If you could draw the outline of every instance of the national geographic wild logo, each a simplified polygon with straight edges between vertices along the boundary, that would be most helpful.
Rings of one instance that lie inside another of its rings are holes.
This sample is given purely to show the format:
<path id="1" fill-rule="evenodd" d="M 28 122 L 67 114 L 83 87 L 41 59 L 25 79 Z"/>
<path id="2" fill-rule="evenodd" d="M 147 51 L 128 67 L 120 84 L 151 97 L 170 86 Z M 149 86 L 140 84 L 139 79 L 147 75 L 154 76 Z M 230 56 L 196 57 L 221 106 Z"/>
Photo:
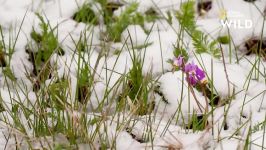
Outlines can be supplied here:
<path id="1" fill-rule="evenodd" d="M 228 11 L 223 9 L 223 10 L 220 11 L 219 15 L 220 21 L 223 27 L 233 28 L 244 29 L 249 29 L 253 27 L 253 21 L 251 19 L 247 19 L 244 15 L 239 12 L 235 11 Z"/>

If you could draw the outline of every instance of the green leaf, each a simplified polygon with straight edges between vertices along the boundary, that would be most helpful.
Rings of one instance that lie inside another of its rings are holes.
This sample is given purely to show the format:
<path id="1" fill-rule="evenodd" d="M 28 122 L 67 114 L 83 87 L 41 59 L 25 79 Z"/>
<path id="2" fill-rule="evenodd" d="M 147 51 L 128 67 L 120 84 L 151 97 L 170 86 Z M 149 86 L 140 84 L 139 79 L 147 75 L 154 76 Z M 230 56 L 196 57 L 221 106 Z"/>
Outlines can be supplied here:
<path id="1" fill-rule="evenodd" d="M 176 16 L 181 26 L 189 35 L 192 39 L 193 45 L 196 50 L 196 53 L 208 53 L 218 58 L 220 57 L 220 52 L 217 45 L 218 45 L 218 42 L 215 40 L 210 40 L 208 35 L 205 35 L 204 33 L 197 29 L 195 18 L 195 12 L 194 8 L 195 2 L 193 1 L 189 1 L 187 2 L 182 4 L 181 7 L 181 11 L 177 12 L 177 14 Z"/>
<path id="2" fill-rule="evenodd" d="M 180 56 L 184 56 L 183 57 L 186 62 L 188 59 L 188 54 L 186 49 L 182 48 L 180 48 L 176 47 L 174 51 L 174 56 L 176 57 Z"/>

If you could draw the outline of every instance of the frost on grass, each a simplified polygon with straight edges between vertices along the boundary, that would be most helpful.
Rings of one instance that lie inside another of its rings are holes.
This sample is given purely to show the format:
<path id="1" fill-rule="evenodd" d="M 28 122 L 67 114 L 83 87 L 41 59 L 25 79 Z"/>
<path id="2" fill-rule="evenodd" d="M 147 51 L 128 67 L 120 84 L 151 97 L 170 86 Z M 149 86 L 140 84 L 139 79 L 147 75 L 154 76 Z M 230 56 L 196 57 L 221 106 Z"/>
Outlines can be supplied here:
<path id="1" fill-rule="evenodd" d="M 50 1 L 32 0 L 0 0 L 0 137 L 1 149 L 141 149 L 250 149 L 254 150 L 265 148 L 265 111 L 266 107 L 265 62 L 265 14 L 266 2 L 261 0 L 252 1 L 238 0 L 203 1 L 177 0 L 56 0 Z M 222 26 L 221 19 L 229 21 L 239 20 L 244 22 L 248 20 L 252 21 L 252 27 L 246 29 L 234 25 Z"/>

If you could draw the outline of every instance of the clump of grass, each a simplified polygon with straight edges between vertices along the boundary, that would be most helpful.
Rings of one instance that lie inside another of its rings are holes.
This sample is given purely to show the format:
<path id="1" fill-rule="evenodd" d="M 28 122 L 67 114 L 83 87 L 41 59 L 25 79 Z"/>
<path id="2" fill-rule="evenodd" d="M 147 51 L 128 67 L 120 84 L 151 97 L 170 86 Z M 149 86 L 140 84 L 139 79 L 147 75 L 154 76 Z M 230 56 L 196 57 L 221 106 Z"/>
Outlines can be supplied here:
<path id="1" fill-rule="evenodd" d="M 2 26 L 0 24 L 0 39 L 1 37 L 0 46 L 0 64 L 1 62 L 0 66 L 4 67 L 9 65 L 11 58 L 12 55 L 14 51 L 16 40 L 13 47 L 11 44 L 7 47 L 6 46 L 6 42 L 8 42 L 4 40 L 5 38 L 4 39 L 4 34 Z M 17 38 L 19 34 L 18 34 L 16 38 Z"/>
<path id="2" fill-rule="evenodd" d="M 49 86 L 42 90 L 41 94 L 48 93 L 42 97 L 46 100 L 44 101 L 40 101 L 41 104 L 39 110 L 42 115 L 36 114 L 36 124 L 33 126 L 38 127 L 34 131 L 37 136 L 41 136 L 54 135 L 60 133 L 66 136 L 72 146 L 80 142 L 77 140 L 85 139 L 89 135 L 86 135 L 82 132 L 86 131 L 88 124 L 83 120 L 87 118 L 79 118 L 79 120 L 75 120 L 75 116 L 70 112 L 76 109 L 69 103 L 65 100 L 70 97 L 69 92 L 69 81 L 65 79 L 60 79 L 55 82 L 49 85 Z M 52 125 L 51 122 L 48 126 L 48 120 L 52 121 Z M 50 112 L 47 112 L 47 109 L 50 109 Z M 77 123 L 79 125 L 77 128 Z"/>
<path id="3" fill-rule="evenodd" d="M 130 70 L 127 74 L 125 79 L 126 79 L 123 85 L 123 91 L 120 95 L 118 101 L 117 108 L 118 112 L 123 110 L 129 106 L 131 111 L 135 113 L 133 114 L 140 115 L 145 115 L 150 114 L 153 110 L 155 105 L 153 101 L 149 99 L 149 93 L 152 92 L 153 88 L 152 79 L 151 75 L 147 74 L 148 75 L 143 75 L 143 64 L 142 60 L 134 51 L 132 57 L 131 55 L 131 60 L 133 64 L 131 69 Z"/>
<path id="4" fill-rule="evenodd" d="M 101 5 L 103 9 L 103 13 L 104 21 L 107 25 L 108 24 L 112 22 L 113 22 L 113 18 L 112 18 L 114 11 L 118 9 L 119 7 L 124 6 L 121 3 L 117 2 L 109 2 L 106 0 L 97 0 L 97 3 L 98 1 Z"/>
<path id="5" fill-rule="evenodd" d="M 208 123 L 207 118 L 208 120 L 208 115 L 199 115 L 194 112 L 193 113 L 191 117 L 192 118 L 189 118 L 188 124 L 186 126 L 187 129 L 192 129 L 193 132 L 200 131 L 204 130 L 206 127 Z"/>
<path id="6" fill-rule="evenodd" d="M 2 71 L 2 72 L 4 76 L 5 80 L 8 79 L 14 82 L 16 81 L 16 78 L 13 73 L 8 62 L 6 60 L 6 55 L 0 42 L 0 68 L 4 69 Z"/>
<path id="7" fill-rule="evenodd" d="M 50 136 L 55 135 L 59 133 L 62 133 L 67 136 L 69 131 L 68 130 L 69 121 L 68 118 L 64 118 L 64 115 L 66 108 L 70 107 L 66 100 L 68 97 L 68 81 L 64 79 L 58 79 L 58 80 L 40 89 L 37 96 L 37 103 L 34 109 L 28 109 L 23 113 L 25 114 L 30 113 L 28 114 L 33 115 L 32 119 L 31 117 L 26 115 L 26 118 L 29 119 L 29 122 L 33 129 L 34 136 L 37 137 Z M 24 106 L 20 106 L 21 108 L 26 107 Z"/>
<path id="8" fill-rule="evenodd" d="M 107 31 L 106 33 L 108 36 L 107 40 L 109 41 L 120 42 L 121 38 L 121 33 L 125 30 L 128 25 L 133 24 L 139 24 L 143 25 L 144 24 L 144 20 L 143 16 L 138 13 L 136 13 L 137 7 L 138 9 L 138 5 L 137 3 L 133 3 L 126 7 L 126 8 L 119 17 L 115 17 L 113 16 L 113 12 L 123 5 L 117 2 L 109 2 L 106 0 L 95 0 L 101 5 L 102 9 L 102 15 L 104 19 L 104 23 L 105 23 L 107 27 Z"/>
<path id="9" fill-rule="evenodd" d="M 135 105 L 137 105 L 139 109 L 138 112 L 140 114 L 146 114 L 147 112 L 146 113 L 148 106 L 148 92 L 147 81 L 143 75 L 142 74 L 142 65 L 140 61 L 135 59 L 137 59 L 138 58 L 133 58 L 133 66 L 129 73 L 128 74 L 128 84 L 129 88 L 128 95 L 129 97 Z"/>
<path id="10" fill-rule="evenodd" d="M 143 15 L 138 12 L 137 13 L 138 4 L 136 3 L 132 3 L 132 4 L 128 6 L 124 12 L 118 17 L 115 18 L 107 24 L 108 29 L 107 30 L 110 36 L 110 40 L 112 41 L 119 42 L 121 38 L 121 33 L 126 29 L 128 25 L 132 24 L 137 25 L 144 27 L 144 23 L 145 21 L 149 22 L 153 22 L 156 20 L 161 18 L 159 14 L 153 9 L 152 8 L 145 12 L 145 14 Z"/>
<path id="11" fill-rule="evenodd" d="M 34 52 L 30 50 L 26 51 L 29 53 L 31 62 L 33 63 L 33 74 L 36 78 L 37 77 L 36 81 L 36 86 L 37 90 L 39 88 L 39 84 L 42 83 L 51 76 L 52 68 L 52 66 L 50 66 L 49 60 L 53 53 L 57 53 L 59 55 L 64 55 L 64 51 L 61 48 L 58 42 L 57 38 L 54 34 L 55 29 L 51 29 L 49 23 L 45 22 L 43 17 L 39 15 L 38 16 L 41 22 L 40 25 L 42 30 L 42 34 L 37 33 L 34 29 L 31 33 L 32 40 L 33 39 L 37 45 L 37 50 L 38 51 Z"/>
<path id="12" fill-rule="evenodd" d="M 78 74 L 77 92 L 77 96 L 79 101 L 86 104 L 88 101 L 89 96 L 90 98 L 90 89 L 89 87 L 93 85 L 91 78 L 89 77 L 91 73 L 90 72 L 88 65 L 86 65 L 82 68 L 80 68 L 80 70 Z"/>
<path id="13" fill-rule="evenodd" d="M 121 33 L 131 24 L 144 26 L 144 21 L 152 22 L 160 18 L 159 14 L 153 9 L 150 9 L 143 15 L 138 12 L 137 11 L 138 5 L 137 3 L 133 3 L 127 6 L 120 16 L 116 17 L 113 16 L 113 12 L 120 7 L 124 5 L 117 3 L 108 2 L 105 0 L 99 0 L 96 2 L 99 2 L 103 8 L 102 12 L 103 18 L 104 16 L 104 21 L 107 26 L 107 30 L 106 34 L 108 34 L 108 39 L 109 41 L 120 42 L 121 38 Z M 90 8 L 89 4 L 85 4 L 74 16 L 73 19 L 79 22 L 90 23 L 96 25 L 98 21 L 97 17 Z"/>
<path id="14" fill-rule="evenodd" d="M 60 133 L 66 136 L 72 146 L 80 142 L 79 140 L 87 139 L 88 134 L 89 133 L 85 132 L 90 122 L 86 118 L 86 117 L 82 116 L 78 119 L 73 115 L 73 111 L 77 108 L 71 106 L 71 104 L 67 102 L 67 99 L 70 98 L 70 89 L 69 84 L 70 86 L 69 80 L 62 78 L 64 79 L 59 79 L 55 82 L 51 83 L 47 86 L 41 89 L 38 96 L 38 104 L 36 109 L 32 110 L 34 117 L 34 122 L 32 122 L 33 126 L 34 136 L 39 137 L 55 135 Z M 77 124 L 79 125 L 77 128 Z"/>
<path id="15" fill-rule="evenodd" d="M 96 25 L 100 22 L 99 21 L 96 15 L 95 16 L 95 12 L 91 9 L 91 4 L 84 4 L 79 10 L 79 11 L 74 14 L 73 19 L 78 22 L 89 23 L 95 25 Z"/>
<path id="16" fill-rule="evenodd" d="M 76 100 L 82 103 L 83 104 L 87 104 L 89 101 L 90 96 L 92 88 L 91 90 L 91 88 L 94 84 L 94 79 L 93 77 L 95 72 L 92 70 L 91 69 L 90 63 L 88 62 L 84 59 L 85 55 L 90 55 L 91 49 L 90 49 L 91 47 L 86 44 L 87 39 L 86 38 L 86 33 L 85 33 L 81 35 L 79 40 L 76 45 L 76 52 L 78 53 L 78 57 L 77 64 L 78 62 L 77 75 L 77 83 L 76 96 Z M 99 54 L 99 57 L 97 59 L 99 60 L 101 56 Z M 94 66 L 92 67 L 96 67 L 96 68 L 98 67 Z"/>
<path id="17" fill-rule="evenodd" d="M 115 20 L 112 22 L 107 23 L 107 29 L 109 36 L 110 40 L 112 41 L 119 42 L 121 39 L 121 33 L 129 26 L 127 25 L 134 24 L 138 24 L 142 26 L 144 25 L 144 18 L 141 14 L 136 12 L 137 8 L 138 8 L 138 4 L 136 3 L 132 3 L 132 4 L 128 6 L 125 10 L 119 17 L 113 19 Z"/>
<path id="18" fill-rule="evenodd" d="M 133 102 L 139 98 L 142 94 L 141 95 L 142 92 L 147 90 L 147 88 L 142 86 L 142 82 L 144 78 L 142 74 L 142 69 L 141 62 L 136 60 L 133 60 L 134 63 L 132 68 L 129 72 L 128 76 L 129 80 L 128 82 L 130 89 L 129 96 L 133 101 Z M 145 98 L 143 99 L 146 104 L 147 101 L 147 97 L 143 97 Z M 138 94 L 139 92 L 140 94 Z"/>
<path id="19" fill-rule="evenodd" d="M 49 85 L 47 89 L 47 93 L 49 94 L 48 102 L 48 106 L 52 108 L 57 108 L 61 110 L 64 110 L 65 108 L 66 107 L 61 104 L 63 103 L 58 100 L 65 100 L 66 98 L 66 93 L 67 91 L 68 93 L 67 88 L 69 84 L 67 80 L 63 79 L 57 81 L 56 82 Z"/>
<path id="20" fill-rule="evenodd" d="M 16 78 L 12 72 L 8 63 L 6 60 L 6 54 L 5 54 L 3 45 L 0 43 L 0 67 L 3 68 L 3 73 L 5 76 L 6 77 L 12 81 L 16 81 Z"/>

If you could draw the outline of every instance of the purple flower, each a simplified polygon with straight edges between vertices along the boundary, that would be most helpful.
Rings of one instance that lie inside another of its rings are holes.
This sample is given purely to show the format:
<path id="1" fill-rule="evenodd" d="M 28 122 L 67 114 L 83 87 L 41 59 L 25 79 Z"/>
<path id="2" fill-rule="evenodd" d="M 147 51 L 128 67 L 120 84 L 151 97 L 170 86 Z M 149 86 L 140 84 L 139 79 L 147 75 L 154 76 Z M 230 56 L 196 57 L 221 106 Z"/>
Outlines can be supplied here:
<path id="1" fill-rule="evenodd" d="M 192 62 L 193 63 L 189 63 L 185 65 L 184 72 L 188 74 L 187 80 L 189 84 L 192 84 L 190 85 L 194 86 L 199 82 L 204 83 L 204 85 L 207 81 L 206 77 L 205 72 Z"/>
<path id="2" fill-rule="evenodd" d="M 197 79 L 201 81 L 202 80 L 206 77 L 205 74 L 205 72 L 199 68 L 197 66 L 195 73 L 196 71 L 196 75 Z"/>
<path id="3" fill-rule="evenodd" d="M 207 83 L 207 79 L 204 71 L 199 68 L 197 68 L 196 71 L 196 76 L 197 78 L 201 83 L 206 84 Z"/>
<path id="4" fill-rule="evenodd" d="M 182 67 L 183 63 L 184 63 L 184 59 L 183 56 L 178 56 L 178 57 L 173 59 L 173 65 L 177 67 Z"/>
<path id="5" fill-rule="evenodd" d="M 197 66 L 193 61 L 190 63 L 185 64 L 185 62 L 184 57 L 180 55 L 180 56 L 173 58 L 172 62 L 174 67 L 179 67 L 182 71 L 186 73 L 187 77 L 186 78 L 187 82 L 191 85 L 194 86 L 199 82 L 206 84 L 207 82 L 206 76 L 204 71 Z"/>
<path id="6" fill-rule="evenodd" d="M 198 66 L 194 64 L 194 62 L 190 63 L 189 63 L 185 65 L 185 69 L 184 70 L 186 73 L 195 72 L 197 67 Z"/>
<path id="7" fill-rule="evenodd" d="M 195 86 L 196 85 L 198 81 L 195 77 L 195 75 L 191 74 L 189 74 L 187 78 L 187 82 L 193 86 Z"/>

